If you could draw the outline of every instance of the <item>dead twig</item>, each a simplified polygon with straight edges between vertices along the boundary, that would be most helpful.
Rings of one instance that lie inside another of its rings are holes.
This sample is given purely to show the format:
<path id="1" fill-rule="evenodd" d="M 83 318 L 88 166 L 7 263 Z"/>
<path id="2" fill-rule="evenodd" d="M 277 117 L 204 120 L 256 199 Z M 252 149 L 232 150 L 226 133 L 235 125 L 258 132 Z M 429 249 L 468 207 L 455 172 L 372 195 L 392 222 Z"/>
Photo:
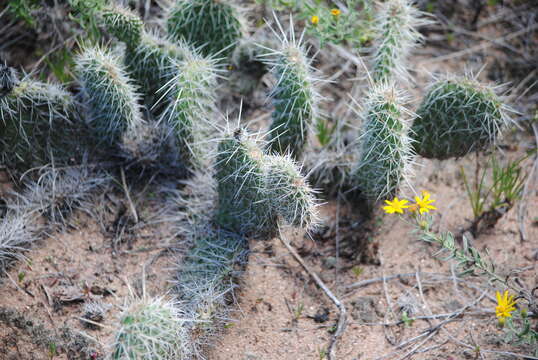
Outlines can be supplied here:
<path id="1" fill-rule="evenodd" d="M 296 260 L 303 268 L 314 280 L 317 284 L 326 294 L 339 310 L 339 316 L 337 324 L 337 328 L 329 344 L 327 358 L 330 360 L 337 359 L 335 355 L 335 345 L 345 330 L 347 323 L 347 313 L 344 305 L 330 290 L 313 270 L 306 264 L 302 258 L 285 239 L 279 226 L 279 238 Z"/>
<path id="2" fill-rule="evenodd" d="M 127 186 L 124 168 L 122 166 L 121 171 L 121 177 L 122 183 L 127 199 L 129 203 L 129 206 L 133 216 L 135 224 L 137 224 L 139 220 L 136 209 L 132 200 L 130 194 L 129 190 Z"/>
<path id="3" fill-rule="evenodd" d="M 383 287 L 384 293 L 388 308 L 388 310 L 385 314 L 384 319 L 384 323 L 387 323 L 387 318 L 389 314 L 389 313 L 395 318 L 397 317 L 396 316 L 393 310 L 393 305 L 388 294 L 388 289 L 385 276 L 383 276 Z M 389 337 L 388 331 L 389 327 L 384 325 L 383 329 L 384 335 L 387 341 L 392 345 L 396 345 L 396 338 L 395 336 Z"/>

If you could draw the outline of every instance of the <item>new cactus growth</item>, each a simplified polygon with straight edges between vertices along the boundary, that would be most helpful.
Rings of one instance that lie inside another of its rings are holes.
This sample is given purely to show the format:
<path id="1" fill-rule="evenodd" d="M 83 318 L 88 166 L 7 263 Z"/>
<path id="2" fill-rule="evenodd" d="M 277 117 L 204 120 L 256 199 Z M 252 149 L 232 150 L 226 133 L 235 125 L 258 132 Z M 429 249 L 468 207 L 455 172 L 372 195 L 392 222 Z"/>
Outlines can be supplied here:
<path id="1" fill-rule="evenodd" d="M 317 219 L 317 208 L 313 192 L 306 182 L 305 178 L 302 176 L 298 167 L 290 157 L 276 156 L 267 156 L 265 160 L 266 164 L 266 169 L 265 173 L 266 181 L 267 193 L 270 194 L 271 206 L 274 212 L 282 216 L 286 223 L 297 227 L 309 229 L 316 225 Z"/>
<path id="2" fill-rule="evenodd" d="M 238 129 L 234 134 L 226 137 L 219 143 L 218 154 L 216 160 L 216 173 L 218 196 L 217 222 L 224 228 L 239 234 L 260 235 L 273 231 L 276 223 L 276 216 L 272 211 L 269 197 L 266 192 L 264 174 L 264 154 L 257 144 Z"/>
<path id="3" fill-rule="evenodd" d="M 195 48 L 199 48 L 202 53 L 207 56 L 214 56 L 226 58 L 231 54 L 235 46 L 242 36 L 242 26 L 238 12 L 233 6 L 226 2 L 218 0 L 176 0 L 167 18 L 167 27 L 168 33 L 174 40 L 183 40 Z"/>
<path id="4" fill-rule="evenodd" d="M 136 88 L 126 74 L 121 64 L 121 60 L 107 51 L 96 47 L 84 48 L 82 53 L 76 58 L 76 72 L 82 85 L 89 114 L 89 123 L 98 142 L 111 145 L 119 141 L 123 133 L 128 130 L 133 130 L 143 122 L 139 99 Z"/>
<path id="5" fill-rule="evenodd" d="M 423 14 L 412 5 L 410 0 L 390 0 L 380 4 L 376 22 L 379 25 L 377 31 L 378 35 L 375 47 L 375 52 L 373 58 L 373 67 L 372 74 L 374 82 L 388 82 L 398 78 L 408 79 L 408 74 L 406 67 L 407 58 L 409 53 L 416 44 L 422 39 L 422 35 L 417 31 L 416 27 L 429 23 L 421 17 Z"/>
<path id="6" fill-rule="evenodd" d="M 409 113 L 402 105 L 402 100 L 394 86 L 382 83 L 373 87 L 367 101 L 360 139 L 360 144 L 358 164 L 352 174 L 354 183 L 364 197 L 371 201 L 383 199 L 394 195 L 402 182 L 406 181 L 413 154 L 408 132 L 409 126 L 408 121 Z"/>
<path id="7" fill-rule="evenodd" d="M 414 146 L 417 153 L 424 157 L 442 159 L 453 157 L 461 157 L 472 151 L 479 151 L 494 143 L 499 133 L 510 121 L 506 113 L 505 106 L 492 88 L 481 84 L 470 78 L 455 78 L 441 80 L 432 84 L 425 98 L 417 111 L 417 115 L 412 128 L 412 135 L 415 141 Z"/>
<path id="8" fill-rule="evenodd" d="M 188 340 L 184 327 L 184 320 L 173 303 L 162 298 L 152 298 L 145 294 L 140 298 L 133 298 L 120 316 L 119 322 L 120 326 L 116 331 L 111 358 L 115 360 L 127 360 L 131 359 L 150 360 L 178 360 L 187 359 L 189 355 L 187 344 Z"/>
<path id="9" fill-rule="evenodd" d="M 209 126 L 214 106 L 214 89 L 216 85 L 216 75 L 213 62 L 194 54 L 185 54 L 185 58 L 177 66 L 177 75 L 169 81 L 162 90 L 163 97 L 168 105 L 163 112 L 161 119 L 167 123 L 172 130 L 178 146 L 181 160 L 185 167 L 192 169 L 201 163 L 204 152 L 202 148 Z"/>
<path id="10" fill-rule="evenodd" d="M 128 9 L 120 6 L 113 5 L 104 8 L 99 12 L 99 16 L 103 25 L 111 35 L 115 36 L 119 40 L 125 43 L 130 48 L 136 47 L 140 42 L 143 31 L 144 25 L 139 16 Z"/>
<path id="11" fill-rule="evenodd" d="M 80 157 L 80 135 L 77 129 L 77 115 L 72 96 L 61 87 L 56 85 L 39 82 L 26 77 L 13 84 L 14 75 L 10 74 L 8 87 L 12 87 L 10 92 L 0 99 L 0 154 L 1 162 L 14 169 L 25 170 L 37 166 L 41 166 L 49 163 L 63 164 Z"/>
<path id="12" fill-rule="evenodd" d="M 276 59 L 269 63 L 272 67 L 272 72 L 278 80 L 270 95 L 274 106 L 270 131 L 271 139 L 269 143 L 269 148 L 271 152 L 282 154 L 290 153 L 295 159 L 300 158 L 308 136 L 308 131 L 312 124 L 316 114 L 315 104 L 317 95 L 314 90 L 312 77 L 310 73 L 310 66 L 301 46 L 293 41 L 285 39 L 281 50 L 273 53 Z"/>

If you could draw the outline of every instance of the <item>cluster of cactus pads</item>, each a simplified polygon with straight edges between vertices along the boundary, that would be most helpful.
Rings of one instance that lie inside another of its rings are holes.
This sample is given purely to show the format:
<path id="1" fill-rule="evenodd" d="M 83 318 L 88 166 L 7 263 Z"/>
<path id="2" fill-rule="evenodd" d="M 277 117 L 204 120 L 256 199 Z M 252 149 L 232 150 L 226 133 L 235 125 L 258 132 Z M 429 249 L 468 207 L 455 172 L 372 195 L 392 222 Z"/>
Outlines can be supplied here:
<path id="1" fill-rule="evenodd" d="M 330 194 L 341 191 L 360 196 L 352 198 L 364 199 L 371 204 L 394 196 L 402 184 L 411 184 L 412 167 L 417 154 L 429 158 L 444 159 L 463 156 L 472 151 L 478 151 L 494 144 L 502 129 L 510 123 L 505 106 L 493 88 L 481 84 L 471 77 L 452 77 L 434 81 L 415 114 L 407 108 L 402 84 L 410 82 L 410 75 L 407 68 L 407 59 L 410 52 L 423 38 L 417 30 L 418 26 L 430 23 L 421 12 L 416 9 L 410 0 L 391 0 L 380 4 L 376 22 L 378 36 L 374 46 L 369 89 L 360 114 L 362 122 L 358 136 L 349 145 L 343 146 L 337 141 L 320 151 L 309 152 L 305 160 L 311 170 L 311 182 L 316 186 L 322 187 Z M 335 137 L 344 137 L 338 132 Z"/>
<path id="2" fill-rule="evenodd" d="M 134 163 L 142 163 L 183 180 L 178 209 L 182 233 L 193 248 L 179 261 L 170 300 L 145 296 L 130 301 L 121 315 L 111 354 L 113 359 L 188 359 L 197 357 L 218 324 L 226 321 L 231 294 L 248 252 L 248 238 L 266 239 L 276 234 L 281 223 L 309 230 L 317 221 L 315 193 L 307 180 L 325 189 L 346 189 L 359 194 L 354 200 L 372 203 L 395 195 L 408 180 L 415 154 L 438 159 L 461 156 L 492 144 L 503 127 L 508 124 L 505 107 L 495 91 L 470 78 L 454 78 L 439 80 L 431 86 L 416 114 L 406 108 L 401 83 L 410 79 L 405 60 L 421 37 L 416 27 L 427 22 L 408 0 L 387 0 L 380 5 L 378 16 L 378 34 L 373 57 L 371 85 L 363 105 L 361 130 L 347 146 L 336 140 L 320 151 L 309 138 L 312 126 L 318 118 L 316 81 L 302 41 L 283 33 L 278 50 L 260 47 L 261 74 L 268 67 L 276 80 L 270 95 L 274 109 L 266 140 L 241 128 L 217 132 L 223 126 L 216 122 L 216 90 L 218 83 L 218 68 L 231 57 L 234 64 L 253 63 L 254 53 L 242 39 L 245 33 L 242 17 L 233 5 L 222 0 L 176 0 L 167 13 L 164 33 L 147 29 L 138 15 L 121 6 L 96 2 L 90 14 L 117 41 L 115 46 L 83 45 L 76 59 L 75 72 L 78 92 L 75 96 L 60 86 L 32 80 L 30 76 L 19 77 L 12 69 L 0 64 L 0 160 L 11 170 L 21 173 L 36 166 L 80 164 L 88 157 Z M 3 260 L 2 251 L 26 241 L 29 221 L 18 222 L 9 215 L 2 219 L 0 238 L 0 266 Z M 64 203 L 35 210 L 41 213 L 50 212 L 53 219 L 62 218 Z M 84 201 L 86 197 L 74 190 L 67 194 L 69 209 Z M 87 194 L 109 180 L 83 184 Z M 296 162 L 304 160 L 311 172 L 308 180 Z M 36 208 L 35 202 L 27 202 L 26 209 Z M 76 183 L 64 174 L 66 183 Z"/>
<path id="3" fill-rule="evenodd" d="M 220 323 L 225 323 L 228 318 L 230 296 L 237 285 L 237 277 L 245 263 L 248 246 L 247 238 L 266 239 L 276 234 L 281 224 L 306 229 L 312 228 L 317 222 L 317 206 L 313 191 L 295 163 L 289 156 L 268 155 L 257 137 L 242 129 L 227 132 L 219 143 L 211 170 L 212 178 L 208 178 L 207 172 L 199 172 L 188 182 L 180 201 L 180 208 L 184 208 L 180 232 L 186 234 L 194 246 L 179 265 L 174 288 L 183 309 L 189 320 L 184 324 L 189 331 L 190 352 L 197 354 Z"/>
<path id="4" fill-rule="evenodd" d="M 308 63 L 300 45 L 284 40 L 281 51 L 273 51 L 274 72 L 279 80 L 272 94 L 275 106 L 273 139 L 287 139 L 277 148 L 274 140 L 266 143 L 242 129 L 226 131 L 218 138 L 215 106 L 218 63 L 227 59 L 243 34 L 242 21 L 234 8 L 222 2 L 200 0 L 196 1 L 177 1 L 167 14 L 167 34 L 146 30 L 143 21 L 129 9 L 113 4 L 96 3 L 91 9 L 95 22 L 122 45 L 113 47 L 96 44 L 83 44 L 76 58 L 74 71 L 79 91 L 75 96 L 58 86 L 39 82 L 26 77 L 19 81 L 11 68 L 1 67 L 1 113 L 2 139 L 2 160 L 9 168 L 23 172 L 35 166 L 74 164 L 84 169 L 81 157 L 100 160 L 104 156 L 110 161 L 139 161 L 153 151 L 175 154 L 174 160 L 182 165 L 174 174 L 179 180 L 192 175 L 193 182 L 186 181 L 180 197 L 189 201 L 189 205 L 176 210 L 181 218 L 195 221 L 181 221 L 186 239 L 193 247 L 178 263 L 177 280 L 167 299 L 132 296 L 118 320 L 118 327 L 110 353 L 112 359 L 187 359 L 197 356 L 209 337 L 227 317 L 230 299 L 238 272 L 245 263 L 248 250 L 247 237 L 265 239 L 276 234 L 281 224 L 308 229 L 316 223 L 317 217 L 315 196 L 294 160 L 302 153 L 315 110 Z M 52 170 L 24 193 L 14 211 L 49 215 L 52 222 L 63 222 L 67 213 L 85 201 L 82 193 L 69 190 L 73 182 L 68 172 Z M 48 188 L 41 186 L 42 181 L 58 184 L 67 191 L 60 204 L 49 198 Z M 6 218 L 5 250 L 17 243 L 12 238 L 22 230 L 10 218 Z M 174 165 L 163 155 L 149 156 L 161 171 Z M 81 183 L 85 195 L 101 186 L 107 180 Z M 38 207 L 39 194 L 45 197 L 44 206 Z M 196 186 L 200 189 L 195 197 L 191 193 Z M 200 202 L 204 203 L 204 208 L 191 206 Z"/>

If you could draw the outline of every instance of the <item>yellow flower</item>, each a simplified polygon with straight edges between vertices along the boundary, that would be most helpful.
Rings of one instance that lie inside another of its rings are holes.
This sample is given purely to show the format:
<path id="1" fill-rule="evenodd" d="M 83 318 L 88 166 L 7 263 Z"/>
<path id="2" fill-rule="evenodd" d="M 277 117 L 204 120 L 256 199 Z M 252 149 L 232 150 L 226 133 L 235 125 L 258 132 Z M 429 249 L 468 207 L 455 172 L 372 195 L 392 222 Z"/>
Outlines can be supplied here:
<path id="1" fill-rule="evenodd" d="M 335 8 L 336 9 L 331 9 L 331 11 L 330 11 L 333 16 L 338 16 L 342 13 L 341 12 L 340 10 Z"/>
<path id="2" fill-rule="evenodd" d="M 430 205 L 436 200 L 430 199 L 430 193 L 426 191 L 422 190 L 422 198 L 417 196 L 415 196 L 415 204 L 410 205 L 410 210 L 413 212 L 419 210 L 420 214 L 427 213 L 431 210 L 437 210 L 436 206 Z"/>
<path id="3" fill-rule="evenodd" d="M 319 17 L 316 15 L 315 15 L 311 17 L 311 22 L 313 25 L 317 25 L 319 22 Z"/>
<path id="4" fill-rule="evenodd" d="M 505 291 L 503 295 L 498 291 L 496 293 L 497 303 L 498 303 L 495 309 L 496 317 L 498 318 L 501 325 L 504 325 L 505 319 L 512 316 L 511 313 L 516 310 L 515 306 L 516 302 L 514 299 L 514 295 L 509 295 L 509 291 Z"/>
<path id="5" fill-rule="evenodd" d="M 385 199 L 385 203 L 389 205 L 388 206 L 384 206 L 383 208 L 385 212 L 389 214 L 398 213 L 403 214 L 403 209 L 410 207 L 406 205 L 405 204 L 409 201 L 404 199 L 400 200 L 396 196 L 392 202 Z"/>

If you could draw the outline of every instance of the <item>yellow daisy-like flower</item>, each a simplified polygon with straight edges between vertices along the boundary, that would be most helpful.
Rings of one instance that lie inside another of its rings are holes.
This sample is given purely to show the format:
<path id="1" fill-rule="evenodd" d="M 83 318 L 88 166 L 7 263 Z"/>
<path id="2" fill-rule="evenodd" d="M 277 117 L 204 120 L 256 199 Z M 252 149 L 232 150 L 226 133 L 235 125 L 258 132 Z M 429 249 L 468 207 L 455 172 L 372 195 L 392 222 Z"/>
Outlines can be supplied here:
<path id="1" fill-rule="evenodd" d="M 414 212 L 418 210 L 420 214 L 427 213 L 431 210 L 437 210 L 436 206 L 430 205 L 436 200 L 430 199 L 430 193 L 426 191 L 422 191 L 422 198 L 418 196 L 415 196 L 415 204 L 410 205 L 410 211 Z"/>
<path id="2" fill-rule="evenodd" d="M 409 201 L 404 199 L 400 200 L 396 196 L 393 201 L 385 200 L 385 203 L 388 205 L 383 207 L 384 211 L 389 214 L 397 213 L 404 214 L 403 209 L 405 209 L 409 207 L 408 205 L 404 205 Z"/>
<path id="3" fill-rule="evenodd" d="M 311 17 L 311 22 L 313 25 L 317 25 L 319 22 L 319 17 L 316 15 L 315 15 Z"/>
<path id="4" fill-rule="evenodd" d="M 333 16 L 338 16 L 342 13 L 341 12 L 340 10 L 335 8 L 336 9 L 331 9 L 331 11 L 330 11 Z"/>
<path id="5" fill-rule="evenodd" d="M 515 306 L 516 302 L 514 299 L 514 295 L 509 295 L 509 291 L 505 291 L 503 295 L 498 291 L 496 293 L 497 303 L 498 303 L 495 309 L 496 317 L 498 318 L 501 325 L 504 325 L 506 317 L 512 317 L 511 313 L 516 310 Z"/>

